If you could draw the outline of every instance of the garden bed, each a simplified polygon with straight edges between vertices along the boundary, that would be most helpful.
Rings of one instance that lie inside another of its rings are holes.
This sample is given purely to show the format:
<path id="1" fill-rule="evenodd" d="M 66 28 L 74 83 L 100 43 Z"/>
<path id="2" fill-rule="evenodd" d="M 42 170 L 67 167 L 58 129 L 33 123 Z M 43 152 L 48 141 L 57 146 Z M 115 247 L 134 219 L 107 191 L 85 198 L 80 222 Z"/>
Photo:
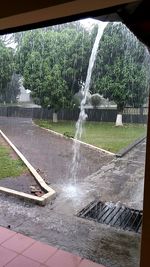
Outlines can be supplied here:
<path id="1" fill-rule="evenodd" d="M 17 155 L 13 150 L 6 142 L 2 137 L 1 135 L 0 138 L 0 186 L 15 190 L 26 193 L 34 195 L 40 196 L 44 193 L 31 174 L 25 165 L 19 158 Z"/>

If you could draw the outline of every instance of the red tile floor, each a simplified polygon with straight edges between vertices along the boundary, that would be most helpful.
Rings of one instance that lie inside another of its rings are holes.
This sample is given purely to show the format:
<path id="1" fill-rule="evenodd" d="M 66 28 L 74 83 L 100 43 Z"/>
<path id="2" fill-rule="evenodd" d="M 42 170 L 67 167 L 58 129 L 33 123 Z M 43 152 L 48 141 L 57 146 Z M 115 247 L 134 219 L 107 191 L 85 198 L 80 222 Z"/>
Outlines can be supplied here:
<path id="1" fill-rule="evenodd" d="M 85 259 L 79 257 L 72 254 L 56 248 L 35 240 L 31 238 L 15 232 L 2 227 L 0 227 L 0 267 L 6 266 L 9 267 L 105 267 L 103 266 Z"/>

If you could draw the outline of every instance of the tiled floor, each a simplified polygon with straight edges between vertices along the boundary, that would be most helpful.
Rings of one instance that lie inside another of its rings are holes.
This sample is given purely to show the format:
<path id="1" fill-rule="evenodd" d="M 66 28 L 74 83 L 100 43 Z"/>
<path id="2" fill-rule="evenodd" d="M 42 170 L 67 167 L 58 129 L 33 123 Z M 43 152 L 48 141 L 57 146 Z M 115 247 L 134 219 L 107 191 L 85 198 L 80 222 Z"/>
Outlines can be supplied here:
<path id="1" fill-rule="evenodd" d="M 0 267 L 6 266 L 9 267 L 105 267 L 85 259 L 79 257 L 72 254 L 56 248 L 35 240 L 23 235 L 2 227 L 0 227 Z"/>

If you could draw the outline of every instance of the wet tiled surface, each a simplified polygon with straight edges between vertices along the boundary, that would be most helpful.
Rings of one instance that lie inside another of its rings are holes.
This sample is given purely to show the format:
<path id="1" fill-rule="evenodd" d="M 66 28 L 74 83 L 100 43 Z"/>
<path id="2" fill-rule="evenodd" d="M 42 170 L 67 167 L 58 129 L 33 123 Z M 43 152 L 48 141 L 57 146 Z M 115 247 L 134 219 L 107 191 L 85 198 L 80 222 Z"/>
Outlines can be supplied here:
<path id="1" fill-rule="evenodd" d="M 2 243 L 3 247 L 10 249 L 18 253 L 21 253 L 29 247 L 34 243 L 34 240 L 28 237 L 24 236 L 23 235 L 18 233 L 18 234 L 15 235 L 10 238 L 6 241 Z"/>
<path id="2" fill-rule="evenodd" d="M 82 258 L 65 251 L 59 249 L 35 240 L 29 237 L 23 235 L 2 227 L 0 227 L 0 267 L 6 266 L 9 267 L 47 267 L 105 267 L 98 264 Z"/>

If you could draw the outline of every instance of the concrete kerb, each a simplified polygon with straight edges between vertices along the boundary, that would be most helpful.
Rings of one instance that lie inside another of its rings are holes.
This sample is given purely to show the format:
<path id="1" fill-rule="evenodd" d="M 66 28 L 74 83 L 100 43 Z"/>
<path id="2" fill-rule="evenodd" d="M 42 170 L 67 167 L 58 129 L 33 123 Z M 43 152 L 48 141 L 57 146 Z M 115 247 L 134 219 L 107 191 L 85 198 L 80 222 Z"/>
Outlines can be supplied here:
<path id="1" fill-rule="evenodd" d="M 139 138 L 132 143 L 128 146 L 125 148 L 121 150 L 117 153 L 116 152 L 116 157 L 119 158 L 123 157 L 123 156 L 129 152 L 131 150 L 145 139 L 146 139 L 146 136 L 142 136 L 144 137 Z"/>
<path id="2" fill-rule="evenodd" d="M 115 153 L 113 153 L 104 149 L 100 148 L 90 144 L 84 142 L 79 140 L 77 140 L 75 141 L 87 147 L 92 149 L 97 150 L 100 152 L 103 152 L 113 156 L 115 156 Z M 62 134 L 46 128 L 42 127 L 37 125 L 32 121 L 34 125 L 53 134 L 65 139 L 69 139 L 73 141 L 75 140 L 75 139 L 65 136 Z"/>
<path id="3" fill-rule="evenodd" d="M 37 172 L 34 168 L 28 161 L 24 156 L 9 139 L 0 129 L 0 133 L 1 135 L 4 139 L 11 147 L 28 168 L 30 172 L 33 176 L 37 183 L 38 183 L 45 193 L 45 194 L 40 197 L 39 197 L 22 192 L 21 192 L 3 187 L 0 187 L 0 192 L 4 192 L 11 195 L 16 196 L 17 196 L 20 198 L 27 199 L 25 200 L 31 201 L 40 205 L 44 205 L 43 206 L 50 201 L 56 196 L 56 192 L 50 187 L 46 184 L 42 177 Z"/>

